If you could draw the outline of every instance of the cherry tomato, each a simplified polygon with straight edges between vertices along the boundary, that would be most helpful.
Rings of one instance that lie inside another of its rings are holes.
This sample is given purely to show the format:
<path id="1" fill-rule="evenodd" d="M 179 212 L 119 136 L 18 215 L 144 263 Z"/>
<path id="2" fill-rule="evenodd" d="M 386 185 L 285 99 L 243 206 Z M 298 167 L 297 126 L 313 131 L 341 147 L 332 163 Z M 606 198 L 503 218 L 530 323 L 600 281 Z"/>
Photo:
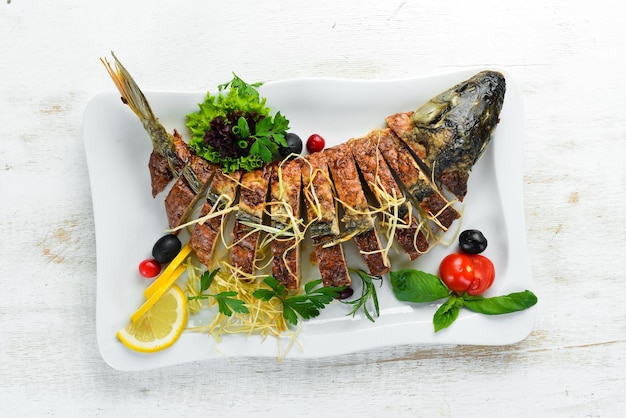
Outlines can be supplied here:
<path id="1" fill-rule="evenodd" d="M 454 253 L 445 257 L 440 264 L 439 273 L 441 279 L 449 289 L 459 294 L 466 293 L 470 295 L 479 295 L 486 291 L 493 283 L 495 276 L 495 269 L 491 260 L 481 255 L 477 254 Z"/>
<path id="2" fill-rule="evenodd" d="M 161 271 L 161 266 L 159 262 L 154 259 L 147 259 L 142 261 L 139 265 L 139 272 L 143 277 L 150 278 L 156 277 Z"/>
<path id="3" fill-rule="evenodd" d="M 325 141 L 323 137 L 317 134 L 313 134 L 307 139 L 306 146 L 307 149 L 310 153 L 322 151 L 324 149 L 325 145 Z"/>
<path id="4" fill-rule="evenodd" d="M 468 295 L 480 295 L 486 291 L 492 284 L 495 278 L 495 269 L 491 260 L 484 256 L 476 254 L 474 255 L 469 255 L 473 262 L 474 280 L 471 286 L 467 290 Z"/>
<path id="5" fill-rule="evenodd" d="M 462 293 L 466 291 L 472 284 L 474 277 L 473 264 L 469 255 L 462 253 L 455 253 L 447 256 L 440 262 L 439 274 L 441 279 L 452 292 Z"/>

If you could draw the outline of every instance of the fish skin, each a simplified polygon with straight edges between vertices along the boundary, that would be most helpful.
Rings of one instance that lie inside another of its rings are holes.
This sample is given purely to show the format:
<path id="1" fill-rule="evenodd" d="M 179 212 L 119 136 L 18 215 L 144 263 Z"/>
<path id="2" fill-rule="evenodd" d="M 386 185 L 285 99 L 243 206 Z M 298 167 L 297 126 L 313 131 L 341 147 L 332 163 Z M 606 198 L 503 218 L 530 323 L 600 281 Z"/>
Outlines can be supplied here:
<path id="1" fill-rule="evenodd" d="M 501 73 L 494 71 L 482 71 L 465 81 L 439 94 L 413 112 L 388 116 L 386 120 L 389 125 L 432 172 L 434 178 L 440 186 L 444 186 L 462 201 L 467 192 L 467 183 L 471 169 L 482 154 L 490 141 L 492 133 L 499 121 L 499 117 L 506 90 L 506 81 Z"/>

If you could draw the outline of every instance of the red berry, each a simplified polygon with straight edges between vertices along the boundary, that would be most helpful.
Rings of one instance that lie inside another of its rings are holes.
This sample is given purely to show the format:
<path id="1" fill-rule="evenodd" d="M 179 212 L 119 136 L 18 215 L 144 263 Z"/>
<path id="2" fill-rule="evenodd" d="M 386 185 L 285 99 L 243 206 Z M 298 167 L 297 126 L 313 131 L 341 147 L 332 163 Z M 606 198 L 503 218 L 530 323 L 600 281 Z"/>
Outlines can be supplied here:
<path id="1" fill-rule="evenodd" d="M 325 141 L 323 137 L 317 134 L 312 134 L 308 139 L 306 143 L 306 147 L 308 151 L 308 152 L 312 153 L 321 151 L 324 149 L 325 145 Z"/>
<path id="2" fill-rule="evenodd" d="M 160 273 L 161 269 L 161 265 L 154 259 L 147 259 L 142 261 L 139 265 L 139 272 L 143 277 L 150 278 L 156 277 Z"/>

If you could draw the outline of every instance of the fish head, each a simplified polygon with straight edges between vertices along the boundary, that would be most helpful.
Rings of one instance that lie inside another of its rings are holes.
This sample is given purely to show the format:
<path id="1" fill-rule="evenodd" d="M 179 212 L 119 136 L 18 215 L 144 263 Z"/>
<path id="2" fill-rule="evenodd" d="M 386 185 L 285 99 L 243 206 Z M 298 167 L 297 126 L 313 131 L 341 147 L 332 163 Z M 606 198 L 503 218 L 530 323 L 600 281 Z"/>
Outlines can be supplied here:
<path id="1" fill-rule="evenodd" d="M 467 80 L 460 83 L 436 96 L 416 110 L 411 117 L 415 126 L 428 127 L 432 129 L 444 124 L 457 126 L 461 130 L 473 129 L 477 126 L 483 126 L 490 131 L 498 122 L 499 115 L 504 99 L 506 84 L 504 76 L 500 72 L 492 71 L 482 71 Z"/>
<path id="2" fill-rule="evenodd" d="M 425 149 L 424 164 L 433 171 L 434 177 L 462 200 L 466 192 L 467 182 L 470 170 L 484 151 L 490 141 L 492 132 L 498 123 L 506 88 L 505 78 L 501 73 L 493 71 L 483 71 L 439 94 L 416 110 L 411 117 L 413 123 L 412 138 Z"/>

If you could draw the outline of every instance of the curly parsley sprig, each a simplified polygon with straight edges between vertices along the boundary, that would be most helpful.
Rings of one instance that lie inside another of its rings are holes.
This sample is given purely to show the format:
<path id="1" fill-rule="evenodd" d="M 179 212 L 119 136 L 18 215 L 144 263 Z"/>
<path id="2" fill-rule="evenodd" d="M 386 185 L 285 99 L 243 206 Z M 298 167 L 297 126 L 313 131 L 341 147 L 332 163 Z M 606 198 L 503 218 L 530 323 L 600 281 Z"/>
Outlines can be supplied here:
<path id="1" fill-rule="evenodd" d="M 262 288 L 255 291 L 253 296 L 264 301 L 268 301 L 275 297 L 282 301 L 283 309 L 283 315 L 286 320 L 293 325 L 297 325 L 299 319 L 309 319 L 318 316 L 323 308 L 337 298 L 341 292 L 346 287 L 339 287 L 321 286 L 322 280 L 316 280 L 306 283 L 304 287 L 304 293 L 296 295 L 290 295 L 285 286 L 272 276 L 268 276 L 262 281 L 270 288 Z"/>
<path id="2" fill-rule="evenodd" d="M 215 294 L 203 293 L 208 290 L 220 269 L 219 268 L 212 271 L 206 271 L 201 275 L 200 282 L 200 295 L 190 296 L 189 295 L 188 300 L 205 300 L 212 297 L 217 303 L 219 312 L 227 316 L 232 316 L 233 311 L 237 313 L 248 314 L 249 311 L 244 302 L 236 297 L 238 293 L 234 291 L 225 291 Z"/>

